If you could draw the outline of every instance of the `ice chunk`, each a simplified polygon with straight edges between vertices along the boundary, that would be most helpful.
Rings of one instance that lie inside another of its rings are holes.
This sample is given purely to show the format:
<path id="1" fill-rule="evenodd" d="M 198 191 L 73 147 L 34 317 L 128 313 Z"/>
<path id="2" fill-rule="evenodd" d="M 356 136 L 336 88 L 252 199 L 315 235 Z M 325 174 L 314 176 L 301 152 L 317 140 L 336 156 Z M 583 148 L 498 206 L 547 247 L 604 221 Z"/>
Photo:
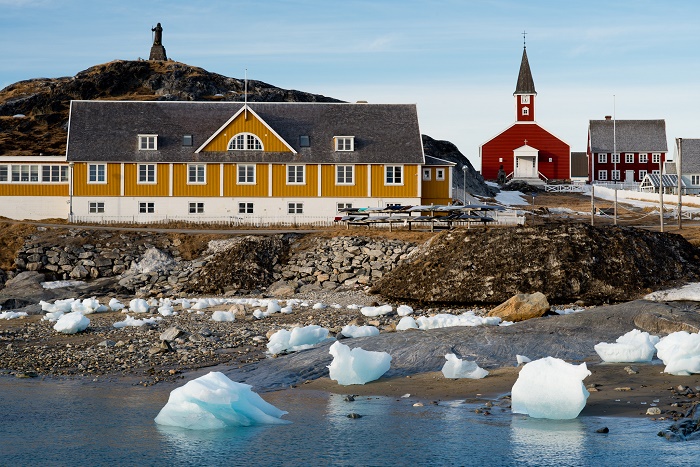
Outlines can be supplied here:
<path id="1" fill-rule="evenodd" d="M 373 306 L 366 306 L 361 308 L 360 311 L 364 316 L 373 317 L 389 314 L 393 311 L 393 307 L 387 303 L 386 305 L 378 306 L 377 307 Z"/>
<path id="2" fill-rule="evenodd" d="M 329 330 L 317 325 L 309 325 L 309 326 L 293 328 L 291 331 L 282 329 L 271 335 L 267 347 L 270 354 L 278 354 L 284 351 L 292 352 L 310 348 L 321 342 L 325 341 L 328 337 Z"/>
<path id="3" fill-rule="evenodd" d="M 144 313 L 148 312 L 150 307 L 146 300 L 138 298 L 132 299 L 129 303 L 129 310 L 136 313 Z"/>
<path id="4" fill-rule="evenodd" d="M 117 299 L 115 298 L 111 298 L 108 304 L 109 308 L 113 311 L 119 311 L 126 307 Z"/>
<path id="5" fill-rule="evenodd" d="M 635 329 L 617 338 L 616 343 L 608 343 L 602 342 L 594 346 L 594 349 L 604 362 L 648 362 L 652 360 L 655 352 L 655 346 L 659 341 L 659 337 L 651 335 L 647 332 L 643 332 L 637 329 Z"/>
<path id="6" fill-rule="evenodd" d="M 643 299 L 653 301 L 700 301 L 700 282 L 693 282 L 685 285 L 679 288 L 670 289 L 653 292 L 643 297 Z"/>
<path id="7" fill-rule="evenodd" d="M 419 317 L 416 321 L 418 327 L 422 330 L 459 326 L 497 325 L 501 322 L 501 318 L 497 317 L 484 317 L 476 316 L 473 311 L 468 311 L 460 315 L 444 314 L 439 314 L 429 317 Z"/>
<path id="8" fill-rule="evenodd" d="M 88 327 L 90 320 L 79 312 L 71 312 L 62 315 L 54 325 L 54 329 L 59 332 L 67 334 L 74 334 L 83 331 Z"/>
<path id="9" fill-rule="evenodd" d="M 351 338 L 362 337 L 375 336 L 380 334 L 379 329 L 374 326 L 365 325 L 363 326 L 347 325 L 342 328 L 341 333 L 345 336 Z"/>
<path id="10" fill-rule="evenodd" d="M 527 414 L 534 418 L 559 419 L 571 419 L 576 418 L 584 407 L 589 394 L 581 381 L 591 374 L 584 363 L 575 366 L 555 357 L 547 357 L 525 364 L 521 369 L 517 380 L 513 386 L 511 392 L 513 413 Z"/>
<path id="11" fill-rule="evenodd" d="M 410 316 L 404 316 L 399 322 L 397 325 L 396 329 L 397 331 L 401 331 L 409 329 L 418 329 L 418 326 L 414 318 Z"/>
<path id="12" fill-rule="evenodd" d="M 317 310 L 322 310 L 328 307 L 323 303 L 318 302 L 320 303 L 315 303 L 312 308 L 312 309 Z M 304 306 L 303 303 L 302 306 Z"/>
<path id="13" fill-rule="evenodd" d="M 281 311 L 281 307 L 278 302 L 277 300 L 270 300 L 268 303 L 267 307 L 267 311 L 270 315 L 271 314 L 277 313 Z"/>
<path id="14" fill-rule="evenodd" d="M 211 320 L 215 321 L 224 322 L 231 322 L 235 321 L 235 316 L 233 312 L 227 311 L 214 311 L 212 315 Z"/>
<path id="15" fill-rule="evenodd" d="M 670 334 L 662 339 L 656 344 L 657 354 L 658 358 L 662 360 L 666 366 L 664 372 L 675 375 L 687 375 L 700 373 L 700 334 L 696 333 L 689 333 L 686 331 L 679 331 Z"/>
<path id="16" fill-rule="evenodd" d="M 410 306 L 406 305 L 400 305 L 396 310 L 398 315 L 404 317 L 402 316 L 407 316 L 413 313 L 414 310 Z"/>
<path id="17" fill-rule="evenodd" d="M 0 312 L 0 319 L 15 319 L 20 317 L 24 317 L 28 316 L 28 313 L 24 312 L 4 311 L 6 312 Z"/>
<path id="18" fill-rule="evenodd" d="M 531 359 L 526 356 L 520 355 L 516 355 L 516 359 L 517 363 L 518 366 L 523 364 L 531 362 Z"/>
<path id="19" fill-rule="evenodd" d="M 442 372 L 445 377 L 450 379 L 457 378 L 482 379 L 489 374 L 487 370 L 479 367 L 476 362 L 459 359 L 454 353 L 445 354 L 446 363 L 443 365 Z"/>
<path id="20" fill-rule="evenodd" d="M 341 385 L 364 384 L 379 378 L 390 369 L 391 356 L 388 353 L 368 351 L 358 347 L 353 349 L 337 341 L 329 349 L 330 353 L 334 358 L 330 365 L 328 366 L 330 379 L 335 380 Z"/>
<path id="21" fill-rule="evenodd" d="M 261 310 L 257 309 L 259 310 L 254 310 L 253 315 L 256 319 L 262 319 L 268 317 L 270 314 L 266 311 Z"/>
<path id="22" fill-rule="evenodd" d="M 114 323 L 113 326 L 115 328 L 121 328 L 129 326 L 132 327 L 137 327 L 142 326 L 146 324 L 156 324 L 160 320 L 162 320 L 162 317 L 158 317 L 145 319 L 137 319 L 130 316 L 126 316 L 125 320 Z"/>
<path id="23" fill-rule="evenodd" d="M 49 313 L 58 313 L 58 315 L 65 313 L 70 312 L 72 307 L 72 303 L 76 301 L 73 297 L 68 299 L 56 300 L 53 304 L 43 301 L 43 300 L 38 303 L 41 305 L 42 311 Z"/>
<path id="24" fill-rule="evenodd" d="M 187 299 L 183 298 L 180 302 L 181 305 L 184 311 L 190 308 L 191 306 L 191 302 Z"/>
<path id="25" fill-rule="evenodd" d="M 275 407 L 262 399 L 257 393 L 253 392 L 250 385 L 234 382 L 220 372 L 211 372 L 171 391 L 167 404 L 163 407 L 155 419 L 156 424 L 200 430 L 267 424 L 286 424 L 291 422 L 281 419 L 286 412 Z"/>
<path id="26" fill-rule="evenodd" d="M 85 298 L 82 302 L 78 300 L 71 302 L 71 310 L 75 312 L 79 312 L 83 314 L 91 314 L 97 312 L 103 312 L 109 309 L 105 306 L 100 304 L 98 300 L 94 297 L 86 299 Z"/>

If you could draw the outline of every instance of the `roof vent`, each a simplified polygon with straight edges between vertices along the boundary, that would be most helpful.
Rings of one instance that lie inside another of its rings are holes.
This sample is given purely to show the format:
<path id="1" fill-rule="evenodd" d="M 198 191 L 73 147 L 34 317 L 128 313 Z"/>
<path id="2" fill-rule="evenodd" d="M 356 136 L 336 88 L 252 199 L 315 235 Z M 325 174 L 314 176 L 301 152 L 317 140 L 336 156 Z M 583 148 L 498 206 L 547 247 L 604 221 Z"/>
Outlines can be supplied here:
<path id="1" fill-rule="evenodd" d="M 359 100 L 355 102 L 358 104 L 368 104 L 368 101 L 364 100 Z"/>
<path id="2" fill-rule="evenodd" d="M 310 137 L 307 135 L 302 135 L 300 136 L 299 137 L 299 143 L 300 147 L 310 147 Z"/>

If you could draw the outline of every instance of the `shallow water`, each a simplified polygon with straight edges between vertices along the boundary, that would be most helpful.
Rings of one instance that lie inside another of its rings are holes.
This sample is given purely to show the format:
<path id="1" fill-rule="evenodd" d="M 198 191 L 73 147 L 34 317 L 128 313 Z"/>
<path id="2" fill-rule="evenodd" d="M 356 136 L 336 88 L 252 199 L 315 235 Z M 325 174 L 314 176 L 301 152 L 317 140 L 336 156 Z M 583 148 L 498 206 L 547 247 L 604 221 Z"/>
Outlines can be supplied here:
<path id="1" fill-rule="evenodd" d="M 0 465 L 232 465 L 339 465 L 343 466 L 428 465 L 695 465 L 700 454 L 700 443 L 669 443 L 655 434 L 670 423 L 644 419 L 584 417 L 569 421 L 538 420 L 495 409 L 491 416 L 474 413 L 474 406 L 455 402 L 413 408 L 413 399 L 358 397 L 355 402 L 345 402 L 341 396 L 302 390 L 262 394 L 265 400 L 290 413 L 284 417 L 293 424 L 210 431 L 194 431 L 156 425 L 153 420 L 175 386 L 164 384 L 149 388 L 70 381 L 20 380 L 0 377 Z M 595 434 L 595 429 L 608 426 L 610 434 Z M 346 418 L 350 412 L 361 414 L 360 420 Z"/>

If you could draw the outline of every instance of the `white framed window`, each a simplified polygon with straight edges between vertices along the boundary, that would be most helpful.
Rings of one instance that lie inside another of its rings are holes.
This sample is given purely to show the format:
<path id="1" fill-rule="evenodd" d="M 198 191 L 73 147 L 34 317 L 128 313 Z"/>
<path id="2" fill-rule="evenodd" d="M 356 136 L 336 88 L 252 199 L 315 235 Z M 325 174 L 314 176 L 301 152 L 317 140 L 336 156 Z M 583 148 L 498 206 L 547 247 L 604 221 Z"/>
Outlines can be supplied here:
<path id="1" fill-rule="evenodd" d="M 191 214 L 199 214 L 204 213 L 204 202 L 191 202 L 189 203 L 188 204 L 188 212 Z"/>
<path id="2" fill-rule="evenodd" d="M 354 151 L 354 136 L 334 136 L 335 144 L 335 151 Z"/>
<path id="3" fill-rule="evenodd" d="M 145 134 L 143 135 L 138 135 L 139 146 L 139 150 L 157 150 L 157 135 L 149 135 Z"/>
<path id="4" fill-rule="evenodd" d="M 342 209 L 349 209 L 353 207 L 352 203 L 345 203 L 339 202 L 341 203 L 337 203 L 337 211 L 339 211 Z"/>
<path id="5" fill-rule="evenodd" d="M 139 213 L 144 214 L 151 214 L 155 212 L 154 202 L 139 202 L 138 205 L 139 209 Z"/>
<path id="6" fill-rule="evenodd" d="M 187 135 L 183 135 L 182 140 L 182 146 L 193 146 L 193 135 L 189 134 L 185 134 Z"/>
<path id="7" fill-rule="evenodd" d="M 187 184 L 202 184 L 206 183 L 206 164 L 188 164 L 188 175 Z"/>
<path id="8" fill-rule="evenodd" d="M 611 170 L 611 180 L 615 181 L 619 181 L 620 179 L 620 170 Z"/>
<path id="9" fill-rule="evenodd" d="M 647 174 L 647 170 L 639 170 L 639 181 L 642 181 Z"/>
<path id="10" fill-rule="evenodd" d="M 288 214 L 303 214 L 303 203 L 294 202 L 290 202 L 289 204 L 288 202 Z"/>
<path id="11" fill-rule="evenodd" d="M 104 213 L 105 211 L 105 207 L 104 202 L 100 202 L 92 201 L 88 203 L 88 209 L 89 213 Z"/>
<path id="12" fill-rule="evenodd" d="M 106 183 L 107 168 L 106 164 L 88 164 L 88 183 Z"/>
<path id="13" fill-rule="evenodd" d="M 9 165 L 8 165 L 2 164 L 4 165 L 0 165 L 0 182 L 9 182 Z"/>
<path id="14" fill-rule="evenodd" d="M 354 185 L 354 165 L 336 165 L 336 185 Z"/>
<path id="15" fill-rule="evenodd" d="M 254 203 L 250 202 L 242 202 L 238 203 L 238 213 L 241 214 L 253 214 L 254 212 Z"/>
<path id="16" fill-rule="evenodd" d="M 249 133 L 240 133 L 232 137 L 228 144 L 228 150 L 239 151 L 247 150 L 254 151 L 263 151 L 263 146 L 262 142 L 256 135 Z"/>
<path id="17" fill-rule="evenodd" d="M 156 183 L 156 164 L 138 164 L 138 184 L 151 184 Z"/>
<path id="18" fill-rule="evenodd" d="M 611 156 L 611 163 L 618 164 L 616 163 L 620 163 L 620 154 L 618 153 L 612 153 Z"/>
<path id="19" fill-rule="evenodd" d="M 305 184 L 305 165 L 287 165 L 287 185 L 301 185 Z"/>
<path id="20" fill-rule="evenodd" d="M 238 164 L 237 167 L 237 184 L 256 184 L 256 166 L 252 164 Z"/>
<path id="21" fill-rule="evenodd" d="M 634 153 L 625 153 L 625 163 L 634 163 Z"/>
<path id="22" fill-rule="evenodd" d="M 524 116 L 528 116 L 529 114 L 529 108 L 527 107 L 523 107 L 522 110 L 522 115 Z"/>
<path id="23" fill-rule="evenodd" d="M 432 179 L 431 170 L 430 168 L 423 168 L 422 173 L 423 171 L 422 180 L 425 181 L 429 181 Z"/>
<path id="24" fill-rule="evenodd" d="M 11 182 L 39 182 L 39 165 L 33 165 L 23 164 L 19 165 L 13 164 L 11 167 Z"/>
<path id="25" fill-rule="evenodd" d="M 530 104 L 530 96 L 528 95 L 521 95 L 520 100 L 522 105 L 523 104 Z"/>
<path id="26" fill-rule="evenodd" d="M 652 163 L 660 163 L 661 159 L 661 154 L 659 153 L 653 153 L 652 156 Z"/>
<path id="27" fill-rule="evenodd" d="M 42 168 L 42 182 L 68 182 L 68 166 L 56 165 L 43 165 Z"/>
<path id="28" fill-rule="evenodd" d="M 640 153 L 639 156 L 639 163 L 648 163 L 648 154 L 644 153 Z"/>
<path id="29" fill-rule="evenodd" d="M 607 163 L 607 153 L 599 153 L 598 156 L 598 163 Z"/>
<path id="30" fill-rule="evenodd" d="M 499 163 L 502 163 L 503 162 L 503 158 L 499 158 Z"/>
<path id="31" fill-rule="evenodd" d="M 403 166 L 385 166 L 385 185 L 403 185 Z"/>
<path id="32" fill-rule="evenodd" d="M 652 175 L 660 175 L 660 170 L 656 169 L 657 170 L 652 170 Z"/>
<path id="33" fill-rule="evenodd" d="M 598 180 L 605 181 L 607 180 L 607 170 L 598 170 Z"/>
<path id="34" fill-rule="evenodd" d="M 700 185 L 700 175 L 691 175 L 691 184 L 694 185 Z"/>
<path id="35" fill-rule="evenodd" d="M 444 181 L 445 179 L 445 169 L 443 168 L 437 168 L 436 171 L 436 180 L 439 181 Z"/>

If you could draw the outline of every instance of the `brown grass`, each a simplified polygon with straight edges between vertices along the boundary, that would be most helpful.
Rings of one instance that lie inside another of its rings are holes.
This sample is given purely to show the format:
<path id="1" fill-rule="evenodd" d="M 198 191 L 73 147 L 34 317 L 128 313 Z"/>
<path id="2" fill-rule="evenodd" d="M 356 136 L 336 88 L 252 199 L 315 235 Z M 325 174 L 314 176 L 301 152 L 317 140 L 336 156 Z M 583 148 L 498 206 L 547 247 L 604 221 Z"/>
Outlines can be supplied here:
<path id="1" fill-rule="evenodd" d="M 0 269 L 5 270 L 15 269 L 15 265 L 14 261 L 17 255 L 18 250 L 23 246 L 26 237 L 36 232 L 36 227 L 26 224 L 19 224 L 0 222 Z"/>

